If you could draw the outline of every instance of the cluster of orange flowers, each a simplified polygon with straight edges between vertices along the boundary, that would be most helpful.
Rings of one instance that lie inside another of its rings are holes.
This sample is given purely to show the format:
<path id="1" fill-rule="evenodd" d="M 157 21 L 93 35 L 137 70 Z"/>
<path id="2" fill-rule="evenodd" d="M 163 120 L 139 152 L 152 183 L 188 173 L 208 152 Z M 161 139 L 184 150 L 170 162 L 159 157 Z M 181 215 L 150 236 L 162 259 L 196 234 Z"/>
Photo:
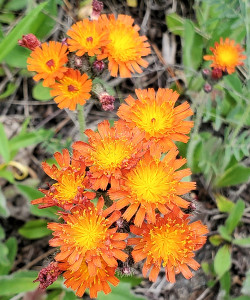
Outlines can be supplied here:
<path id="1" fill-rule="evenodd" d="M 71 110 L 75 110 L 77 104 L 84 105 L 91 95 L 90 93 L 93 88 L 93 80 L 97 73 L 102 72 L 107 64 L 111 75 L 117 77 L 119 72 L 120 77 L 131 77 L 131 73 L 142 73 L 141 67 L 148 67 L 148 62 L 142 58 L 150 53 L 149 44 L 146 37 L 138 35 L 139 26 L 133 25 L 134 21 L 130 16 L 124 15 L 118 15 L 117 19 L 112 15 L 107 15 L 103 14 L 96 20 L 85 19 L 74 24 L 67 32 L 68 37 L 62 42 L 49 41 L 51 42 L 40 43 L 32 34 L 25 36 L 19 42 L 20 45 L 33 50 L 27 61 L 28 65 L 27 70 L 37 72 L 33 79 L 36 81 L 43 79 L 43 86 L 51 88 L 51 95 L 60 108 L 68 108 Z M 94 60 L 89 60 L 91 56 Z"/>
<path id="2" fill-rule="evenodd" d="M 190 169 L 181 168 L 187 161 L 183 158 L 177 158 L 178 152 L 175 141 L 188 142 L 188 135 L 194 123 L 185 119 L 193 114 L 187 101 L 177 106 L 178 93 L 170 89 L 144 90 L 135 90 L 136 98 L 129 96 L 118 110 L 119 119 L 112 128 L 107 120 L 99 123 L 97 132 L 89 129 L 84 132 L 88 137 L 88 143 L 77 141 L 72 145 L 73 151 L 72 157 L 67 149 L 54 155 L 58 165 L 49 166 L 46 162 L 42 165 L 45 172 L 56 181 L 48 190 L 42 190 L 44 197 L 32 201 L 33 205 L 38 203 L 40 208 L 55 206 L 64 209 L 59 212 L 62 222 L 48 224 L 48 228 L 52 230 L 54 237 L 50 242 L 51 246 L 61 248 L 55 257 L 57 271 L 63 272 L 66 286 L 72 288 L 80 298 L 88 287 L 90 291 L 90 297 L 97 297 L 98 291 L 104 291 L 107 295 L 111 290 L 109 283 L 116 285 L 120 282 L 114 273 L 125 268 L 130 268 L 136 263 L 145 259 L 142 272 L 145 277 L 149 272 L 149 279 L 155 281 L 162 267 L 165 267 L 166 279 L 171 282 L 175 282 L 175 275 L 181 273 L 187 278 L 192 278 L 192 273 L 189 267 L 195 270 L 200 266 L 194 259 L 194 252 L 203 246 L 206 240 L 207 228 L 199 220 L 190 224 L 189 215 L 184 213 L 191 203 L 181 197 L 195 188 L 195 182 L 183 181 L 183 178 L 191 174 Z"/>

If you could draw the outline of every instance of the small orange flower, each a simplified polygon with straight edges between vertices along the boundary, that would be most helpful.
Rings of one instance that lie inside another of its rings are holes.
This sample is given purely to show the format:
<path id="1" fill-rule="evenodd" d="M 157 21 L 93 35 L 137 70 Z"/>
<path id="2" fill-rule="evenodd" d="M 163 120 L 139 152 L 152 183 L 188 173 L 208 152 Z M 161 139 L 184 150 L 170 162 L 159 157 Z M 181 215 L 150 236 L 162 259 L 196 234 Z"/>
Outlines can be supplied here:
<path id="1" fill-rule="evenodd" d="M 204 60 L 212 60 L 212 64 L 210 66 L 214 68 L 220 69 L 225 72 L 227 72 L 230 74 L 234 73 L 236 67 L 244 64 L 241 60 L 247 59 L 246 58 L 246 56 L 241 53 L 245 50 L 238 44 L 235 45 L 235 41 L 228 38 L 226 38 L 224 42 L 222 37 L 221 39 L 220 37 L 220 43 L 216 42 L 215 43 L 215 47 L 210 49 L 213 53 L 213 55 L 206 55 L 204 56 Z"/>
<path id="2" fill-rule="evenodd" d="M 51 96 L 55 97 L 54 100 L 58 104 L 59 109 L 68 108 L 71 110 L 75 110 L 77 104 L 84 105 L 90 97 L 90 93 L 92 85 L 92 80 L 88 79 L 88 75 L 86 74 L 81 75 L 80 70 L 69 69 L 64 75 L 58 82 L 51 86 Z"/>
<path id="3" fill-rule="evenodd" d="M 119 210 L 127 206 L 128 206 L 123 215 L 123 216 L 128 222 L 135 214 L 134 224 L 137 226 L 141 226 L 146 216 L 148 223 L 155 223 L 156 219 L 156 210 L 159 210 L 163 214 L 167 214 L 175 205 L 186 208 L 187 208 L 190 203 L 178 196 L 184 194 L 195 188 L 195 182 L 185 182 L 181 181 L 183 177 L 189 176 L 191 173 L 190 169 L 184 169 L 177 171 L 176 170 L 186 163 L 186 159 L 176 159 L 178 151 L 174 148 L 168 152 L 161 162 L 160 157 L 160 153 L 157 148 L 152 155 L 148 151 L 142 159 L 123 177 L 123 181 L 119 190 L 110 189 L 109 194 L 110 198 L 115 201 L 114 209 Z"/>
<path id="4" fill-rule="evenodd" d="M 131 77 L 131 73 L 142 73 L 141 66 L 146 68 L 148 66 L 148 62 L 143 59 L 142 60 L 142 56 L 147 56 L 150 52 L 150 46 L 145 36 L 140 36 L 138 32 L 140 29 L 138 25 L 133 26 L 134 19 L 129 16 L 125 15 L 118 15 L 118 19 L 115 19 L 114 15 L 101 15 L 99 19 L 103 24 L 104 29 L 102 30 L 107 30 L 109 34 L 108 37 L 109 42 L 103 49 L 103 53 L 97 57 L 100 60 L 108 57 L 109 63 L 108 67 L 110 72 L 112 76 L 117 77 L 118 73 L 118 68 L 121 77 Z"/>
<path id="5" fill-rule="evenodd" d="M 89 288 L 90 298 L 97 298 L 97 293 L 100 291 L 104 291 L 105 295 L 111 292 L 111 289 L 108 283 L 109 282 L 115 286 L 118 285 L 119 281 L 115 276 L 115 268 L 111 268 L 100 258 L 100 267 L 97 268 L 97 272 L 95 276 L 90 276 L 87 263 L 83 261 L 80 267 L 77 271 L 73 272 L 69 270 L 69 264 L 65 263 L 61 263 L 60 266 L 61 269 L 66 270 L 62 276 L 66 279 L 64 283 L 66 287 L 70 287 L 76 291 L 76 296 L 82 297 L 86 289 Z"/>
<path id="6" fill-rule="evenodd" d="M 32 56 L 27 59 L 28 64 L 27 69 L 30 71 L 34 71 L 38 73 L 32 78 L 36 81 L 39 81 L 40 79 L 44 79 L 43 86 L 48 87 L 55 83 L 55 79 L 59 79 L 62 78 L 67 69 L 64 65 L 68 62 L 67 53 L 67 46 L 55 41 L 50 41 L 49 43 L 45 43 L 41 44 L 41 47 L 36 47 L 34 51 L 29 55 Z"/>
<path id="7" fill-rule="evenodd" d="M 86 166 L 88 166 L 90 170 L 89 176 L 91 184 L 91 188 L 95 190 L 100 189 L 105 190 L 109 182 L 114 189 L 119 187 L 121 176 L 137 163 L 137 162 L 144 153 L 143 148 L 144 148 L 143 139 L 143 135 L 139 133 L 136 128 L 132 130 L 126 127 L 124 122 L 120 120 L 116 122 L 114 127 L 110 128 L 110 123 L 106 120 L 98 125 L 98 133 L 91 130 L 86 130 L 85 133 L 89 139 L 88 144 L 80 141 L 74 143 L 72 147 L 80 154 L 85 161 Z"/>
<path id="8" fill-rule="evenodd" d="M 75 272 L 81 269 L 83 263 L 87 264 L 88 272 L 89 276 L 96 276 L 98 273 L 98 268 L 102 268 L 102 259 L 108 267 L 115 268 L 118 266 L 117 259 L 125 261 L 128 255 L 122 251 L 126 246 L 126 242 L 124 241 L 128 235 L 127 233 L 117 233 L 117 227 L 110 228 L 111 225 L 120 218 L 120 212 L 114 212 L 109 218 L 105 218 L 106 214 L 103 211 L 104 201 L 102 197 L 98 201 L 96 208 L 93 203 L 89 202 L 85 206 L 79 205 L 72 208 L 70 213 L 62 213 L 61 216 L 65 222 L 64 224 L 54 223 L 49 223 L 47 227 L 53 231 L 54 238 L 50 241 L 50 245 L 54 247 L 60 247 L 60 252 L 55 257 L 56 261 L 69 264 L 68 271 Z"/>
<path id="9" fill-rule="evenodd" d="M 178 93 L 170 89 L 164 89 L 160 88 L 156 93 L 154 89 L 142 90 L 135 90 L 138 99 L 134 99 L 131 95 L 126 100 L 127 104 L 122 104 L 116 114 L 127 123 L 130 128 L 138 127 L 145 135 L 146 140 L 153 142 L 162 147 L 162 151 L 164 152 L 176 146 L 172 141 L 180 141 L 186 143 L 189 138 L 186 134 L 188 134 L 193 126 L 193 121 L 184 121 L 184 119 L 193 114 L 188 103 L 185 102 L 174 108 L 175 103 L 179 97 Z"/>
<path id="10" fill-rule="evenodd" d="M 149 224 L 144 222 L 141 228 L 134 226 L 130 227 L 131 232 L 142 237 L 138 238 L 132 238 L 128 240 L 128 245 L 136 245 L 132 253 L 135 262 L 138 262 L 146 258 L 142 271 L 145 278 L 149 269 L 150 271 L 149 279 L 152 281 L 156 281 L 158 275 L 162 264 L 165 269 L 167 280 L 173 283 L 175 282 L 175 275 L 181 272 L 186 279 L 190 279 L 193 275 L 188 266 L 197 271 L 200 265 L 193 259 L 195 251 L 201 248 L 206 242 L 206 236 L 202 236 L 208 232 L 206 225 L 205 227 L 199 220 L 190 224 L 189 223 L 188 215 L 180 216 L 177 210 L 169 213 L 162 218 L 160 215 L 157 215 L 155 224 Z"/>
<path id="11" fill-rule="evenodd" d="M 71 52 L 76 51 L 76 55 L 81 56 L 86 53 L 90 56 L 94 56 L 101 53 L 100 48 L 104 46 L 108 43 L 108 38 L 107 40 L 108 33 L 104 30 L 99 22 L 95 20 L 91 21 L 87 19 L 83 19 L 85 20 L 80 21 L 75 24 L 69 29 L 67 33 L 71 38 L 66 40 L 69 45 L 69 49 Z"/>
<path id="12" fill-rule="evenodd" d="M 31 201 L 32 204 L 39 204 L 39 208 L 44 208 L 52 206 L 56 206 L 61 207 L 67 210 L 71 209 L 75 204 L 83 204 L 87 201 L 92 199 L 95 197 L 95 193 L 84 190 L 89 187 L 87 176 L 85 178 L 85 164 L 79 160 L 78 152 L 73 152 L 73 156 L 71 160 L 68 150 L 64 149 L 62 154 L 58 152 L 55 153 L 54 156 L 60 168 L 54 165 L 51 167 L 45 162 L 42 163 L 43 171 L 49 176 L 58 182 L 51 186 L 49 190 L 40 189 L 40 191 L 44 193 L 45 197 L 41 198 Z"/>

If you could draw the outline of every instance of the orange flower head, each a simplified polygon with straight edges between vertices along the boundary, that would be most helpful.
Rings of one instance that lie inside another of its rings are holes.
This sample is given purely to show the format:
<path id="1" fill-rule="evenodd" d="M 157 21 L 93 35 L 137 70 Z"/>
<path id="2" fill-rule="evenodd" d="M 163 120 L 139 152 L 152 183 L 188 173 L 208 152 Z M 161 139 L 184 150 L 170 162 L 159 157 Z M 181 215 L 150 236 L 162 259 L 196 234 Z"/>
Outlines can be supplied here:
<path id="1" fill-rule="evenodd" d="M 68 62 L 67 53 L 67 46 L 55 41 L 51 41 L 48 43 L 42 43 L 40 47 L 36 47 L 34 51 L 30 55 L 30 56 L 27 60 L 28 65 L 27 68 L 30 71 L 35 71 L 37 74 L 32 78 L 36 81 L 39 81 L 40 79 L 44 79 L 43 86 L 48 87 L 54 84 L 56 79 L 62 78 L 67 69 L 64 65 Z"/>
<path id="2" fill-rule="evenodd" d="M 156 149 L 151 155 L 148 151 L 142 159 L 123 177 L 123 181 L 120 190 L 109 189 L 109 197 L 115 202 L 114 209 L 119 210 L 125 207 L 127 207 L 122 217 L 128 221 L 135 215 L 134 224 L 137 226 L 141 226 L 146 216 L 148 223 L 155 223 L 156 217 L 156 210 L 159 210 L 162 214 L 166 214 L 176 205 L 186 209 L 190 203 L 178 196 L 185 194 L 196 187 L 194 182 L 185 182 L 181 181 L 183 177 L 189 176 L 191 173 L 190 169 L 184 169 L 177 171 L 176 170 L 186 163 L 186 159 L 175 159 L 178 152 L 175 148 L 172 148 L 161 161 L 159 149 Z"/>
<path id="3" fill-rule="evenodd" d="M 51 96 L 55 97 L 55 101 L 60 109 L 67 108 L 71 110 L 75 110 L 77 104 L 84 105 L 90 97 L 90 93 L 92 85 L 92 80 L 88 79 L 88 75 L 86 74 L 81 75 L 80 70 L 69 69 L 64 75 L 58 82 L 51 86 Z"/>
<path id="4" fill-rule="evenodd" d="M 142 237 L 136 238 L 132 238 L 128 240 L 128 245 L 136 245 L 132 253 L 135 262 L 138 262 L 146 258 L 142 271 L 145 278 L 149 269 L 150 271 L 149 279 L 152 281 L 156 281 L 162 264 L 165 269 L 167 280 L 173 283 L 175 282 L 175 274 L 182 273 L 186 279 L 190 279 L 193 275 L 188 266 L 197 271 L 200 265 L 193 259 L 195 251 L 201 248 L 206 242 L 206 236 L 202 236 L 208 232 L 206 225 L 205 227 L 199 220 L 190 224 L 189 225 L 188 215 L 180 216 L 181 215 L 175 210 L 162 217 L 157 214 L 156 223 L 154 224 L 149 224 L 144 222 L 141 228 L 134 226 L 130 227 L 131 232 Z"/>
<path id="5" fill-rule="evenodd" d="M 90 298 L 97 298 L 97 293 L 100 291 L 104 291 L 105 295 L 111 292 L 111 289 L 108 283 L 109 282 L 115 286 L 118 285 L 119 281 L 115 276 L 115 269 L 117 268 L 112 268 L 107 265 L 101 258 L 100 261 L 100 265 L 97 269 L 96 275 L 92 276 L 89 274 L 88 265 L 84 260 L 78 270 L 74 272 L 68 270 L 70 264 L 59 264 L 62 269 L 66 270 L 62 276 L 66 279 L 64 283 L 66 287 L 70 287 L 76 291 L 76 296 L 82 297 L 86 289 L 89 288 Z"/>
<path id="6" fill-rule="evenodd" d="M 72 147 L 85 159 L 86 166 L 88 166 L 90 171 L 89 175 L 92 188 L 96 190 L 99 189 L 105 190 L 109 182 L 113 188 L 118 188 L 119 186 L 122 175 L 135 165 L 140 158 L 144 153 L 143 135 L 139 133 L 136 128 L 132 130 L 127 127 L 124 122 L 120 120 L 115 123 L 114 127 L 110 128 L 110 123 L 106 120 L 98 125 L 98 133 L 91 130 L 86 130 L 85 133 L 89 139 L 88 144 L 80 141 L 74 143 Z"/>
<path id="7" fill-rule="evenodd" d="M 99 19 L 103 22 L 104 30 L 107 30 L 109 34 L 108 37 L 109 42 L 103 49 L 103 53 L 97 56 L 99 60 L 108 57 L 109 63 L 108 67 L 110 72 L 112 76 L 117 77 L 118 73 L 118 69 L 121 77 L 131 77 L 131 73 L 142 73 L 141 66 L 146 68 L 148 66 L 148 62 L 141 58 L 144 56 L 147 56 L 150 52 L 150 46 L 145 36 L 140 36 L 138 32 L 140 28 L 136 25 L 133 27 L 134 19 L 127 15 L 118 15 L 118 19 L 115 19 L 114 15 L 101 15 Z"/>
<path id="8" fill-rule="evenodd" d="M 178 93 L 170 89 L 164 89 L 160 88 L 156 93 L 154 89 L 135 90 L 138 99 L 134 99 L 131 95 L 125 100 L 128 104 L 122 104 L 116 114 L 127 123 L 130 128 L 138 127 L 145 135 L 146 140 L 153 142 L 162 147 L 162 151 L 164 152 L 176 146 L 173 142 L 174 141 L 188 142 L 189 137 L 185 135 L 188 134 L 193 126 L 193 121 L 184 121 L 184 119 L 193 114 L 188 103 L 185 102 L 178 106 L 174 107 L 179 95 Z"/>
<path id="9" fill-rule="evenodd" d="M 128 255 L 122 251 L 126 246 L 125 240 L 129 234 L 123 233 L 117 233 L 117 227 L 109 228 L 120 216 L 120 212 L 114 212 L 109 218 L 105 218 L 106 214 L 103 211 L 104 202 L 103 197 L 99 198 L 96 208 L 90 201 L 86 206 L 81 205 L 75 206 L 70 213 L 62 213 L 61 216 L 65 222 L 64 224 L 52 223 L 48 223 L 48 228 L 53 231 L 54 238 L 50 241 L 50 245 L 54 247 L 60 247 L 60 251 L 55 258 L 56 261 L 69 264 L 68 270 L 75 272 L 81 268 L 82 263 L 86 263 L 88 268 L 88 272 L 90 276 L 96 276 L 98 272 L 98 268 L 102 268 L 102 259 L 110 268 L 115 268 L 118 266 L 117 259 L 125 261 Z"/>
<path id="10" fill-rule="evenodd" d="M 235 41 L 228 38 L 226 38 L 224 42 L 222 37 L 221 39 L 220 37 L 220 43 L 216 42 L 214 48 L 211 47 L 210 49 L 213 53 L 213 55 L 205 55 L 204 58 L 206 60 L 212 60 L 212 64 L 210 66 L 214 68 L 220 69 L 225 72 L 227 72 L 230 74 L 234 73 L 236 67 L 245 64 L 241 61 L 245 59 L 246 59 L 246 55 L 242 55 L 243 50 L 239 44 L 235 45 Z"/>
<path id="11" fill-rule="evenodd" d="M 76 23 L 69 29 L 67 33 L 71 38 L 66 40 L 69 45 L 69 50 L 72 52 L 77 51 L 75 55 L 81 56 L 86 53 L 90 56 L 94 56 L 101 53 L 100 49 L 108 43 L 108 38 L 107 40 L 108 35 L 107 31 L 103 30 L 101 23 L 96 20 L 91 20 L 85 19 Z"/>
<path id="12" fill-rule="evenodd" d="M 54 164 L 51 168 L 45 161 L 42 165 L 43 169 L 48 176 L 57 181 L 58 182 L 51 186 L 49 190 L 39 189 L 46 195 L 42 198 L 37 199 L 30 202 L 33 204 L 39 204 L 39 208 L 44 208 L 52 206 L 57 206 L 67 210 L 72 208 L 76 204 L 83 204 L 87 201 L 92 199 L 95 197 L 95 193 L 87 191 L 86 190 L 89 186 L 88 179 L 85 175 L 85 171 L 86 167 L 84 163 L 79 160 L 78 152 L 74 152 L 71 160 L 68 150 L 64 149 L 62 154 L 58 152 L 55 153 L 54 156 L 59 166 L 59 168 Z"/>

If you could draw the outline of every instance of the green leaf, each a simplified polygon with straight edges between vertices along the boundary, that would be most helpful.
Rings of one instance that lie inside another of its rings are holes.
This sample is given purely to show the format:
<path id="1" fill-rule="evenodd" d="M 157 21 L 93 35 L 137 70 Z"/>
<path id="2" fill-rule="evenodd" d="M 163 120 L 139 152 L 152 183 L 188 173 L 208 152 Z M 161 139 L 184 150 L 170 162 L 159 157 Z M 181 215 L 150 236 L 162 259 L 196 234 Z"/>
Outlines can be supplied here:
<path id="1" fill-rule="evenodd" d="M 17 0 L 9 0 L 4 7 L 5 10 L 11 10 L 16 11 L 24 9 L 27 5 L 29 0 L 15 1 Z"/>
<path id="2" fill-rule="evenodd" d="M 231 285 L 231 278 L 230 273 L 228 270 L 220 279 L 220 281 L 221 289 L 225 291 L 227 296 L 228 294 L 229 296 Z"/>
<path id="3" fill-rule="evenodd" d="M 3 240 L 5 237 L 5 232 L 2 226 L 0 224 L 0 240 Z"/>
<path id="4" fill-rule="evenodd" d="M 16 89 L 16 85 L 14 83 L 10 82 L 9 82 L 5 91 L 1 94 L 0 95 L 0 99 L 2 99 L 6 98 L 14 93 Z"/>
<path id="5" fill-rule="evenodd" d="M 226 87 L 227 86 L 233 90 L 239 93 L 240 94 L 242 94 L 242 85 L 241 81 L 236 73 L 230 75 L 228 75 L 223 78 L 225 83 L 226 83 Z"/>
<path id="6" fill-rule="evenodd" d="M 7 207 L 7 203 L 4 195 L 1 190 L 1 187 L 0 189 L 0 216 L 4 217 L 8 217 L 10 213 L 9 212 L 8 208 Z"/>
<path id="7" fill-rule="evenodd" d="M 6 245 L 5 244 L 0 242 L 0 265 L 6 266 L 10 263 L 8 259 L 8 253 L 9 251 Z"/>
<path id="8" fill-rule="evenodd" d="M 246 278 L 243 284 L 241 291 L 244 295 L 250 296 L 250 270 L 248 270 L 246 274 Z"/>
<path id="9" fill-rule="evenodd" d="M 243 200 L 238 200 L 228 217 L 225 223 L 225 227 L 226 227 L 229 234 L 231 234 L 234 230 L 240 221 L 242 216 L 244 212 L 245 206 L 245 204 Z"/>
<path id="10" fill-rule="evenodd" d="M 70 291 L 65 291 L 64 294 L 65 292 L 64 296 L 62 300 L 74 300 L 81 299 L 77 297 L 74 292 Z"/>
<path id="11" fill-rule="evenodd" d="M 195 27 L 192 21 L 188 20 L 185 20 L 184 26 L 183 47 L 183 63 L 185 68 L 185 72 L 187 76 L 188 83 L 190 83 L 191 79 L 192 79 L 194 74 L 193 72 L 198 69 L 202 61 L 203 41 L 202 37 L 198 34 L 195 31 Z"/>
<path id="12" fill-rule="evenodd" d="M 223 242 L 223 238 L 219 235 L 214 235 L 210 237 L 209 236 L 209 240 L 212 245 L 217 246 L 218 246 Z"/>
<path id="13" fill-rule="evenodd" d="M 16 45 L 5 57 L 5 62 L 10 66 L 17 68 L 25 68 L 26 70 L 27 64 L 27 59 L 30 54 L 30 50 L 26 49 L 28 48 L 21 47 L 18 45 Z M 31 74 L 29 71 L 29 75 Z"/>
<path id="14" fill-rule="evenodd" d="M 217 188 L 227 187 L 230 186 L 236 185 L 247 182 L 250 178 L 250 168 L 248 167 L 246 167 L 240 164 L 236 164 L 234 165 L 225 171 L 225 172 L 222 176 L 218 177 L 215 184 Z"/>
<path id="15" fill-rule="evenodd" d="M 50 88 L 42 86 L 42 82 L 40 82 L 34 86 L 32 90 L 32 95 L 34 99 L 41 101 L 46 101 L 52 99 L 52 96 L 50 94 Z"/>
<path id="16" fill-rule="evenodd" d="M 32 291 L 36 289 L 38 287 L 38 283 L 33 283 L 33 280 L 35 280 L 37 276 L 37 272 L 35 271 L 19 271 L 7 276 L 0 276 L 0 296 L 8 296 L 23 292 Z"/>
<path id="17" fill-rule="evenodd" d="M 215 198 L 217 205 L 218 208 L 220 212 L 223 212 L 230 213 L 233 208 L 235 205 L 234 203 L 225 197 L 220 194 L 217 194 L 215 197 Z"/>
<path id="18" fill-rule="evenodd" d="M 16 238 L 12 237 L 11 237 L 5 242 L 5 246 L 8 248 L 8 252 L 7 256 L 9 263 L 7 266 L 3 265 L 0 264 L 0 275 L 7 275 L 10 271 L 12 269 L 13 263 L 14 263 L 17 252 L 17 242 Z"/>
<path id="19" fill-rule="evenodd" d="M 0 171 L 0 178 L 4 178 L 5 179 L 11 183 L 13 184 L 15 183 L 15 179 L 12 172 L 8 170 L 5 168 L 1 170 Z M 1 195 L 0 197 L 0 204 L 1 202 Z M 0 211 L 0 216 L 1 214 L 1 213 Z M 0 207 L 0 209 L 1 212 L 1 209 Z M 0 205 L 1 206 L 1 203 Z"/>
<path id="20" fill-rule="evenodd" d="M 43 217 L 54 220 L 58 220 L 58 215 L 57 217 L 56 213 L 61 210 L 61 208 L 54 206 L 56 207 L 52 207 L 40 209 L 35 205 L 31 205 L 30 210 L 31 213 L 36 216 Z M 44 194 L 36 189 L 33 188 L 29 186 L 25 185 L 18 184 L 17 186 L 21 193 L 30 201 L 40 198 L 44 196 Z"/>
<path id="21" fill-rule="evenodd" d="M 18 231 L 22 236 L 28 239 L 36 239 L 41 238 L 47 236 L 51 234 L 51 229 L 50 231 L 47 227 L 47 221 L 43 219 L 38 219 L 40 220 L 32 220 L 25 223 Z"/>
<path id="22" fill-rule="evenodd" d="M 183 37 L 184 30 L 184 26 L 185 20 L 175 13 L 171 13 L 166 16 L 166 21 L 169 31 L 175 34 L 175 35 L 179 35 L 179 36 Z"/>
<path id="23" fill-rule="evenodd" d="M 222 225 L 218 227 L 218 230 L 223 239 L 230 242 L 232 241 L 232 238 L 228 231 L 228 229 L 224 226 Z"/>
<path id="24" fill-rule="evenodd" d="M 236 298 L 231 298 L 231 300 L 250 300 L 250 297 L 248 296 L 240 296 Z"/>
<path id="25" fill-rule="evenodd" d="M 106 295 L 102 292 L 99 293 L 97 299 L 98 300 L 139 300 L 145 300 L 146 298 L 137 296 L 131 293 L 131 286 L 129 283 L 125 282 L 121 282 L 117 285 L 119 286 L 113 287 L 112 285 L 112 291 L 110 294 Z"/>
<path id="26" fill-rule="evenodd" d="M 229 249 L 230 248 L 226 245 L 224 245 L 224 246 L 220 248 L 216 254 L 214 261 L 214 267 L 215 271 L 219 278 L 221 278 L 231 267 L 231 255 Z"/>
<path id="27" fill-rule="evenodd" d="M 10 160 L 10 155 L 9 142 L 5 132 L 4 127 L 2 123 L 0 123 L 0 135 L 1 139 L 0 148 L 0 154 L 3 158 L 5 162 L 9 162 Z"/>
<path id="28" fill-rule="evenodd" d="M 199 167 L 200 158 L 201 156 L 202 144 L 202 140 L 200 136 L 198 135 L 192 136 L 192 139 L 189 141 L 187 151 L 187 160 L 188 166 L 192 171 L 192 173 L 198 173 L 201 171 Z"/>
<path id="29" fill-rule="evenodd" d="M 1 41 L 0 46 L 0 62 L 2 62 L 5 57 L 16 45 L 17 41 L 21 38 L 23 34 L 26 34 L 32 24 L 35 23 L 38 15 L 41 11 L 47 4 L 47 2 L 44 2 L 40 4 L 26 16 L 19 22 L 5 38 Z"/>
<path id="30" fill-rule="evenodd" d="M 248 238 L 241 238 L 232 240 L 232 243 L 239 246 L 244 247 L 250 247 L 250 237 L 246 237 Z"/>

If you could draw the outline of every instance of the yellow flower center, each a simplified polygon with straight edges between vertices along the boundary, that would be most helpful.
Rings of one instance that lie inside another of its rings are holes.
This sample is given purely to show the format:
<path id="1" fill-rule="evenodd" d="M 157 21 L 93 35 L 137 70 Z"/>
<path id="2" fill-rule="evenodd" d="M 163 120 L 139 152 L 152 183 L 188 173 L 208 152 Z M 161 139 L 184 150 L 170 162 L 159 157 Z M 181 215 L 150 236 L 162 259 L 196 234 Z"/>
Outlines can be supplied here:
<path id="1" fill-rule="evenodd" d="M 135 168 L 130 171 L 127 175 L 126 186 L 129 188 L 131 196 L 139 202 L 141 203 L 145 202 L 150 203 L 166 203 L 166 198 L 168 198 L 175 194 L 175 189 L 176 181 L 173 180 L 170 167 L 168 170 L 161 161 L 157 162 L 152 159 L 151 161 L 147 161 L 144 159 L 139 162 Z"/>
<path id="2" fill-rule="evenodd" d="M 126 27 L 124 24 L 120 23 L 121 24 L 117 23 L 111 28 L 109 36 L 109 40 L 111 41 L 107 46 L 107 47 L 112 58 L 116 60 L 116 61 L 127 62 L 132 60 L 136 60 L 138 58 L 137 49 L 139 45 L 138 44 L 136 33 L 134 29 Z"/>
<path id="3" fill-rule="evenodd" d="M 172 129 L 173 125 L 173 110 L 168 103 L 163 103 L 162 105 L 158 105 L 154 102 L 152 103 L 150 99 L 145 99 L 144 102 L 145 105 L 142 106 L 136 105 L 131 109 L 134 115 L 133 120 L 136 124 L 136 126 L 148 133 L 152 137 L 163 134 L 166 135 Z"/>
<path id="4" fill-rule="evenodd" d="M 150 253 L 156 260 L 160 258 L 163 259 L 163 266 L 165 266 L 170 259 L 172 264 L 176 262 L 181 260 L 186 257 L 186 253 L 190 251 L 189 242 L 190 237 L 189 234 L 189 229 L 188 225 L 184 224 L 175 224 L 175 221 L 170 220 L 169 223 L 160 227 L 155 227 L 149 231 L 150 239 Z"/>
<path id="5" fill-rule="evenodd" d="M 105 218 L 101 216 L 94 214 L 92 210 L 88 213 L 84 213 L 83 215 L 79 215 L 78 218 L 78 223 L 71 224 L 71 228 L 72 232 L 71 234 L 77 246 L 82 248 L 85 251 L 95 249 L 97 249 L 99 244 L 105 239 L 106 235 L 107 227 L 105 223 Z"/>
<path id="6" fill-rule="evenodd" d="M 78 192 L 78 187 L 84 187 L 83 183 L 84 177 L 85 176 L 77 176 L 73 173 L 69 171 L 67 172 L 66 170 L 62 176 L 59 182 L 53 185 L 56 189 L 57 190 L 56 199 L 63 203 L 72 201 L 74 199 Z"/>
<path id="7" fill-rule="evenodd" d="M 128 145 L 127 141 L 122 139 L 114 139 L 106 137 L 97 146 L 96 150 L 97 151 L 92 154 L 92 158 L 96 163 L 96 164 L 100 169 L 104 170 L 108 170 L 118 168 L 120 168 L 125 159 L 130 157 L 133 151 L 132 146 Z"/>
<path id="8" fill-rule="evenodd" d="M 218 45 L 217 49 L 217 54 L 216 56 L 218 63 L 222 65 L 223 66 L 233 66 L 237 65 L 238 59 L 238 54 L 237 49 L 231 46 L 227 45 Z"/>
<path id="9" fill-rule="evenodd" d="M 70 77 L 64 76 L 60 81 L 60 88 L 63 94 L 70 98 L 77 96 L 81 93 L 81 83 L 74 79 Z"/>

